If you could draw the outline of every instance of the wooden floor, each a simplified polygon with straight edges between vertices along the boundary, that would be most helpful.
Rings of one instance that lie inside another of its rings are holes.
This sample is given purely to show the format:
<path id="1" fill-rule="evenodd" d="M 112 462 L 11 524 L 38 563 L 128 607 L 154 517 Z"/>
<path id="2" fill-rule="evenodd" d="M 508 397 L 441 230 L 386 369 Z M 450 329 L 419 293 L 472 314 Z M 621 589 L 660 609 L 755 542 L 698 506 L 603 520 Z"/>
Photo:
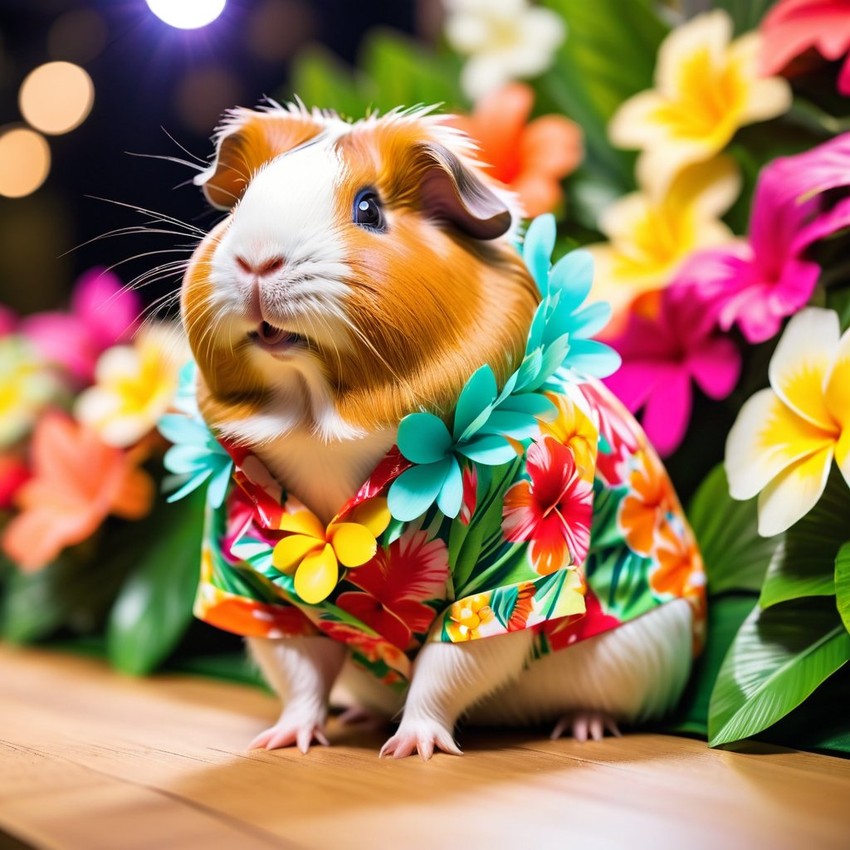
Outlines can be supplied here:
<path id="1" fill-rule="evenodd" d="M 382 733 L 356 732 L 331 724 L 331 748 L 315 748 L 306 756 L 290 751 L 246 753 L 245 742 L 277 716 L 275 700 L 249 687 L 175 675 L 140 681 L 121 678 L 96 660 L 0 647 L 0 831 L 34 847 L 90 850 L 224 848 L 369 848 L 484 850 L 488 848 L 684 848 L 850 849 L 850 761 L 763 747 L 744 753 L 709 751 L 703 742 L 655 735 L 635 735 L 596 743 L 550 742 L 541 735 L 462 733 L 463 758 L 438 755 L 430 762 L 378 760 Z"/>

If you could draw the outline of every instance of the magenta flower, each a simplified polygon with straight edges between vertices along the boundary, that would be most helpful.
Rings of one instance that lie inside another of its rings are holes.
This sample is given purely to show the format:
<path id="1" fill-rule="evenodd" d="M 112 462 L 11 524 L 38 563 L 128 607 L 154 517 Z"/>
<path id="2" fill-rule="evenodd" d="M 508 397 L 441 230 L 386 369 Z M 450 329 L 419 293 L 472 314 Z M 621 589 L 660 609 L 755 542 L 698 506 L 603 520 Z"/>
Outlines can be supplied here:
<path id="1" fill-rule="evenodd" d="M 14 331 L 18 322 L 17 317 L 14 312 L 2 305 L 0 305 L 0 337 L 6 336 Z"/>
<path id="2" fill-rule="evenodd" d="M 782 0 L 769 11 L 760 27 L 762 37 L 761 62 L 763 74 L 772 75 L 783 70 L 796 58 L 813 48 L 830 62 L 846 57 L 838 77 L 838 90 L 845 95 L 850 95 L 850 19 L 850 0 Z"/>
<path id="3" fill-rule="evenodd" d="M 623 363 L 620 369 L 604 381 L 633 413 L 643 408 L 642 424 L 648 436 L 661 456 L 670 455 L 681 443 L 691 416 L 693 383 L 710 398 L 720 400 L 729 395 L 737 382 L 741 368 L 741 354 L 732 340 L 720 334 L 716 325 L 716 317 L 695 288 L 679 284 L 670 286 L 662 293 L 658 313 L 653 319 L 635 312 L 630 315 L 625 331 L 617 338 L 607 342 L 622 355 Z"/>
<path id="4" fill-rule="evenodd" d="M 805 251 L 815 242 L 850 225 L 850 198 L 844 198 L 828 208 L 824 192 L 850 185 L 850 134 L 845 134 L 804 153 L 774 160 L 761 171 L 754 195 L 748 240 L 694 253 L 677 274 L 674 283 L 695 287 L 703 298 L 712 304 L 720 327 L 726 331 L 736 324 L 749 343 L 759 343 L 771 338 L 779 332 L 783 320 L 801 309 L 810 299 L 821 272 L 820 265 L 805 257 Z"/>
<path id="5" fill-rule="evenodd" d="M 113 345 L 131 337 L 136 328 L 141 305 L 137 295 L 133 291 L 126 289 L 118 278 L 106 269 L 93 268 L 82 275 L 77 281 L 72 298 L 70 312 L 45 312 L 34 315 L 22 321 L 19 330 L 29 338 L 45 359 L 62 367 L 80 383 L 92 383 L 95 363 L 102 352 Z"/>

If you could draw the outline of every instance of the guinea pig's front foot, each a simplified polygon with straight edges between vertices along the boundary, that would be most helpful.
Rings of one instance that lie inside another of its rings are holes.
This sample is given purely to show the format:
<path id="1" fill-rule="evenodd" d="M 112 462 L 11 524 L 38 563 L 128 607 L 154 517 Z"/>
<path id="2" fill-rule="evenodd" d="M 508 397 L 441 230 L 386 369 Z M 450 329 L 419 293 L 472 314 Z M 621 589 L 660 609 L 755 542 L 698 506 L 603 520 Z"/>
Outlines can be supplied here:
<path id="1" fill-rule="evenodd" d="M 412 721 L 403 719 L 398 731 L 385 743 L 380 752 L 379 757 L 391 756 L 396 759 L 407 757 L 416 751 L 425 762 L 430 759 L 436 748 L 448 754 L 459 755 L 463 754 L 454 741 L 451 732 L 437 721 L 430 719 L 423 719 Z"/>
<path id="2" fill-rule="evenodd" d="M 285 708 L 276 724 L 263 731 L 250 742 L 249 749 L 263 749 L 270 750 L 295 746 L 305 755 L 308 751 L 313 740 L 324 746 L 330 746 L 324 731 L 325 714 L 294 707 Z"/>
<path id="3" fill-rule="evenodd" d="M 596 741 L 602 740 L 606 730 L 615 737 L 622 737 L 616 720 L 611 716 L 603 712 L 591 711 L 575 711 L 562 716 L 557 722 L 550 736 L 551 741 L 561 738 L 569 729 L 576 741 L 585 742 L 589 739 Z"/>

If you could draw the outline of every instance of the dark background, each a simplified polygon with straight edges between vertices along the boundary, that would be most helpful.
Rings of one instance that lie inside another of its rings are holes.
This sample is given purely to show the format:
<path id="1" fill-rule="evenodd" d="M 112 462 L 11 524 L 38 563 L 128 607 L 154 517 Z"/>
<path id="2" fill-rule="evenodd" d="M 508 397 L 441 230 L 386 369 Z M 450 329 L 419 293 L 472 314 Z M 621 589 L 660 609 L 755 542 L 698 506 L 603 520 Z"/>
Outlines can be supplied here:
<path id="1" fill-rule="evenodd" d="M 84 66 L 95 86 L 94 108 L 84 124 L 67 134 L 48 137 L 52 158 L 51 172 L 42 188 L 22 199 L 0 198 L 0 301 L 22 313 L 63 305 L 75 277 L 91 266 L 113 266 L 125 283 L 182 254 L 141 255 L 187 243 L 177 236 L 137 234 L 97 239 L 115 229 L 142 224 L 152 218 L 97 198 L 160 212 L 207 229 L 219 215 L 206 208 L 199 190 L 191 184 L 192 169 L 150 156 L 206 159 L 213 150 L 209 138 L 221 112 L 230 105 L 256 105 L 264 94 L 286 99 L 291 93 L 286 81 L 292 55 L 309 42 L 322 42 L 351 64 L 364 33 L 376 24 L 412 32 L 421 9 L 413 0 L 229 0 L 220 19 L 199 30 L 177 30 L 158 20 L 142 0 L 0 0 L 0 129 L 22 122 L 17 101 L 19 86 L 28 73 L 42 63 L 62 58 Z M 147 304 L 179 285 L 176 275 L 142 288 Z"/>

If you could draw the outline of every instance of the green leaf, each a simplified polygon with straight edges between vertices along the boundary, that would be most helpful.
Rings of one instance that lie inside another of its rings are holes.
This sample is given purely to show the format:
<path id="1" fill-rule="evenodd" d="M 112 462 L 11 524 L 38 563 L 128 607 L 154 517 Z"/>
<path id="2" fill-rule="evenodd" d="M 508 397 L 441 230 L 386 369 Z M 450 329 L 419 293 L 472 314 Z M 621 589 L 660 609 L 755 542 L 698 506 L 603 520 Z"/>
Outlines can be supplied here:
<path id="1" fill-rule="evenodd" d="M 567 37 L 556 58 L 556 68 L 541 80 L 545 92 L 558 109 L 579 123 L 585 135 L 588 171 L 610 175 L 623 192 L 633 187 L 632 166 L 633 155 L 614 149 L 608 140 L 607 127 L 609 120 L 623 101 L 640 91 L 652 87 L 657 50 L 667 31 L 648 0 L 592 0 L 546 0 L 545 4 L 559 13 L 567 23 Z"/>
<path id="2" fill-rule="evenodd" d="M 850 659 L 850 637 L 839 618 L 834 605 L 823 600 L 797 600 L 768 610 L 755 609 L 741 627 L 723 663 L 712 695 L 709 714 L 709 745 L 716 746 L 752 736 L 766 729 L 799 705 L 823 682 Z"/>
<path id="3" fill-rule="evenodd" d="M 735 36 L 757 28 L 764 16 L 777 0 L 714 0 L 713 7 L 725 9 L 730 15 L 733 22 Z"/>
<path id="4" fill-rule="evenodd" d="M 372 105 L 384 111 L 400 106 L 409 106 L 443 103 L 452 109 L 464 101 L 459 88 L 460 60 L 452 55 L 437 56 L 433 52 L 425 50 L 420 44 L 402 35 L 389 30 L 374 30 L 367 36 L 362 53 L 360 64 L 368 78 L 374 83 L 375 95 Z"/>
<path id="5" fill-rule="evenodd" d="M 850 541 L 841 547 L 835 560 L 835 586 L 837 607 L 846 629 L 850 632 Z"/>
<path id="6" fill-rule="evenodd" d="M 731 499 L 724 467 L 720 464 L 714 468 L 704 480 L 691 501 L 687 514 L 701 549 L 706 569 L 709 590 L 714 593 L 730 590 L 760 590 L 769 563 L 781 541 L 779 537 L 767 538 L 760 537 L 757 530 L 758 517 L 756 499 L 743 502 Z"/>
<path id="7" fill-rule="evenodd" d="M 709 599 L 708 607 L 707 640 L 701 656 L 696 660 L 691 677 L 673 716 L 658 725 L 663 731 L 671 733 L 686 733 L 708 736 L 708 708 L 717 675 L 736 634 L 756 604 L 755 596 L 748 594 L 727 594 Z"/>
<path id="8" fill-rule="evenodd" d="M 122 672 L 142 676 L 156 668 L 176 647 L 192 619 L 192 607 L 198 580 L 201 538 L 205 501 L 204 496 L 196 496 L 168 506 L 159 506 L 145 523 L 148 530 L 147 544 L 140 548 L 135 571 L 123 587 L 111 611 L 107 628 L 107 651 L 111 663 Z"/>
<path id="9" fill-rule="evenodd" d="M 840 326 L 843 331 L 850 327 L 850 288 L 838 290 L 830 290 L 827 294 L 827 306 L 837 312 L 839 316 Z M 848 270 L 848 280 L 850 280 L 850 270 Z"/>
<path id="10" fill-rule="evenodd" d="M 835 594 L 835 560 L 840 548 L 847 540 L 848 518 L 850 514 L 850 490 L 837 468 L 833 466 L 823 495 L 813 510 L 785 533 L 783 542 L 778 546 L 768 568 L 760 598 L 760 605 L 764 608 L 789 600 L 809 596 L 829 596 Z"/>
<path id="11" fill-rule="evenodd" d="M 490 600 L 490 606 L 497 620 L 504 628 L 508 628 L 508 623 L 515 607 L 518 597 L 519 591 L 517 586 L 495 588 Z"/>
<path id="12" fill-rule="evenodd" d="M 126 545 L 134 540 L 133 528 L 137 523 L 119 523 L 107 525 L 104 534 L 79 546 L 67 549 L 52 563 L 37 572 L 25 573 L 15 570 L 10 573 L 0 603 L 0 634 L 11 642 L 25 643 L 46 638 L 64 626 L 78 633 L 90 633 L 100 627 L 121 585 L 132 566 L 132 559 L 126 558 Z"/>
<path id="13" fill-rule="evenodd" d="M 310 47 L 299 53 L 293 65 L 291 77 L 293 93 L 301 98 L 307 106 L 333 109 L 342 116 L 348 118 L 360 118 L 364 116 L 372 96 L 366 89 L 366 84 L 358 81 L 354 71 L 341 63 L 331 52 L 319 47 Z"/>

